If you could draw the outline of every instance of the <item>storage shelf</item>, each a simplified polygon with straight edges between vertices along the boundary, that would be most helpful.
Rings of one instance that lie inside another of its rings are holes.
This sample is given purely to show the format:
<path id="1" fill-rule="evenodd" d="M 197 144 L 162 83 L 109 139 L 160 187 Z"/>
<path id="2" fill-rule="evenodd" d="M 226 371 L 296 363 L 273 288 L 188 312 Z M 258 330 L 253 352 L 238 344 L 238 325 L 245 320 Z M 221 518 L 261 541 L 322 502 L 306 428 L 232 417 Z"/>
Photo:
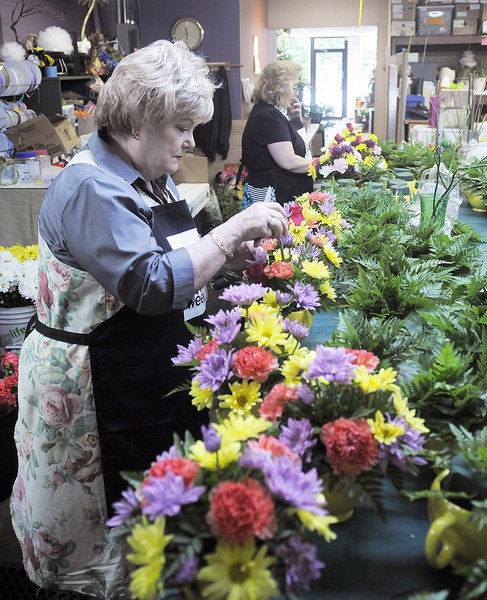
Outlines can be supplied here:
<path id="1" fill-rule="evenodd" d="M 391 36 L 392 43 L 398 46 L 408 46 L 411 40 L 411 46 L 422 46 L 426 44 L 429 46 L 436 46 L 440 45 L 444 46 L 449 45 L 481 45 L 482 39 L 487 38 L 487 34 L 477 34 L 473 35 L 441 35 L 419 36 L 412 36 L 412 39 L 408 36 Z"/>

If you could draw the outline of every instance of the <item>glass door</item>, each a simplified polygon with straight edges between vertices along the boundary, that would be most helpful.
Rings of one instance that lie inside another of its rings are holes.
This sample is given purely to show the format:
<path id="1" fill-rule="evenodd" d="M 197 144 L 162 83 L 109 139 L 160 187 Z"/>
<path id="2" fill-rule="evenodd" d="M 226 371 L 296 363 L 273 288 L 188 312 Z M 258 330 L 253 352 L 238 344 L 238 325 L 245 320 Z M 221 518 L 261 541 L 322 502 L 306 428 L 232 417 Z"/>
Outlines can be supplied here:
<path id="1" fill-rule="evenodd" d="M 333 118 L 344 118 L 347 114 L 347 54 L 348 44 L 344 38 L 312 38 L 311 57 L 311 103 L 318 105 L 331 105 L 334 111 Z"/>

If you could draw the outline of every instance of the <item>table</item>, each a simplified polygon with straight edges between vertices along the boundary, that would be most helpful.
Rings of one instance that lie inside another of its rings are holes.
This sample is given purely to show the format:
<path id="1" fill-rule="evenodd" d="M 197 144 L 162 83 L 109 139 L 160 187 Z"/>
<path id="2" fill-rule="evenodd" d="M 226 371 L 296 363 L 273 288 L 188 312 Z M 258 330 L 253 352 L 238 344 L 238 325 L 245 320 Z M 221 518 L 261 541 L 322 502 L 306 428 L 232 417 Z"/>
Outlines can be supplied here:
<path id="1" fill-rule="evenodd" d="M 33 183 L 29 185 L 22 185 L 0 188 L 0 245 L 4 246 L 37 244 L 38 240 L 37 234 L 39 213 L 42 201 L 47 189 L 45 185 Z M 191 184 L 185 183 L 177 185 L 181 198 L 186 199 L 192 215 L 196 216 L 210 199 L 210 187 L 208 183 L 201 183 Z"/>

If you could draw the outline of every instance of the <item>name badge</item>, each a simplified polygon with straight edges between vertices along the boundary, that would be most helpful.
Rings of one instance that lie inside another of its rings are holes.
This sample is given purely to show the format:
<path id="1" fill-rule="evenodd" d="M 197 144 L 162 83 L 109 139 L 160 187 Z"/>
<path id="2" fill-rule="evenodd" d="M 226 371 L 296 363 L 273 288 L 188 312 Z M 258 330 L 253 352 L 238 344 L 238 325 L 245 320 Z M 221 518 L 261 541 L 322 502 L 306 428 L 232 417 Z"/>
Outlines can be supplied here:
<path id="1" fill-rule="evenodd" d="M 189 306 L 184 311 L 184 320 L 187 321 L 204 313 L 206 309 L 207 294 L 205 286 L 203 287 L 195 293 Z M 194 228 L 168 237 L 168 242 L 173 250 L 183 247 L 186 247 L 198 241 L 200 237 L 196 228 Z"/>

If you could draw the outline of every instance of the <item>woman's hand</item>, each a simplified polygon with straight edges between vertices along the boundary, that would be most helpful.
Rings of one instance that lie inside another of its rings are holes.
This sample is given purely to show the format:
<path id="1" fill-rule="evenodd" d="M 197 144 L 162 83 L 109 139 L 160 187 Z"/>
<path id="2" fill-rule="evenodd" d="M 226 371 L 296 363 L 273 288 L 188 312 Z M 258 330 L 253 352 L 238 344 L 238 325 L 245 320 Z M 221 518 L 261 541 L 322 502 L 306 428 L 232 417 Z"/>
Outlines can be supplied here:
<path id="1" fill-rule="evenodd" d="M 298 98 L 294 97 L 292 101 L 291 105 L 288 111 L 289 112 L 289 116 L 291 119 L 297 117 L 301 120 L 302 120 L 302 108 L 301 103 Z"/>
<path id="2" fill-rule="evenodd" d="M 271 237 L 279 238 L 288 233 L 288 223 L 285 211 L 282 206 L 275 202 L 255 202 L 251 206 L 232 217 L 220 227 L 231 228 L 232 232 L 237 235 L 241 242 Z"/>

